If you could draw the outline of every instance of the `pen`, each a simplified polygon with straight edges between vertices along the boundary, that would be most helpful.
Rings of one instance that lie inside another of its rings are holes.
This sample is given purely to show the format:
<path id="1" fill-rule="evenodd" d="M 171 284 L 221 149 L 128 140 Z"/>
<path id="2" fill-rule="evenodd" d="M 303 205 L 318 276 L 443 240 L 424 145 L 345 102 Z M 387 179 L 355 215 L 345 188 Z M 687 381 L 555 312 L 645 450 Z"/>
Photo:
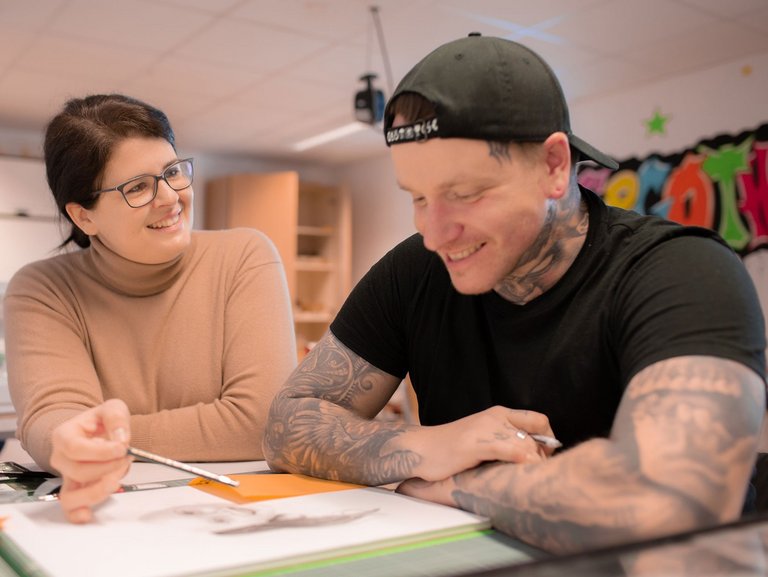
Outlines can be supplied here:
<path id="1" fill-rule="evenodd" d="M 239 486 L 239 481 L 234 480 L 224 475 L 220 475 L 194 466 L 161 456 L 133 447 L 127 447 L 127 454 L 143 460 L 160 464 L 194 474 L 201 477 L 235 487 Z"/>
<path id="2" fill-rule="evenodd" d="M 531 434 L 530 437 L 538 443 L 550 448 L 556 449 L 562 447 L 562 443 L 555 438 L 550 436 L 538 434 Z"/>

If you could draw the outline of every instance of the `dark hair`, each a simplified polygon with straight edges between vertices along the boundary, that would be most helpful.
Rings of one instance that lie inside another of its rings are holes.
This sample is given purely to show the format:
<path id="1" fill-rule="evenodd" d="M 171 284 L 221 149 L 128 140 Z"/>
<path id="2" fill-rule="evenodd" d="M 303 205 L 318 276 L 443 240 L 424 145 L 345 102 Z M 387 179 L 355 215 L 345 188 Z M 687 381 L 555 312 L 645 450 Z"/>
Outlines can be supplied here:
<path id="1" fill-rule="evenodd" d="M 400 115 L 406 124 L 411 124 L 434 117 L 437 112 L 434 104 L 422 95 L 411 92 L 405 92 L 396 96 L 388 106 L 387 111 L 389 120 L 387 124 L 391 125 L 395 116 Z M 580 159 L 580 152 L 570 145 L 572 170 Z M 524 152 L 529 146 L 534 147 L 539 143 L 516 142 Z M 509 145 L 509 142 L 502 142 L 488 141 L 489 147 L 492 147 L 497 144 L 505 145 Z"/>
<path id="2" fill-rule="evenodd" d="M 90 245 L 90 239 L 72 221 L 66 211 L 66 205 L 72 201 L 88 209 L 94 206 L 98 198 L 92 193 L 100 188 L 104 169 L 116 144 L 129 137 L 157 137 L 165 139 L 175 148 L 175 137 L 167 117 L 163 112 L 139 100 L 119 94 L 104 94 L 72 99 L 67 102 L 62 111 L 51 120 L 45 132 L 44 153 L 48 183 L 56 202 L 60 214 L 70 222 L 71 234 L 61 243 L 62 248 L 72 241 L 84 248 Z"/>
<path id="3" fill-rule="evenodd" d="M 427 99 L 421 95 L 410 92 L 399 94 L 387 107 L 387 113 L 390 119 L 387 123 L 391 125 L 397 115 L 402 116 L 406 124 L 410 124 L 433 117 L 436 113 L 435 106 Z"/>

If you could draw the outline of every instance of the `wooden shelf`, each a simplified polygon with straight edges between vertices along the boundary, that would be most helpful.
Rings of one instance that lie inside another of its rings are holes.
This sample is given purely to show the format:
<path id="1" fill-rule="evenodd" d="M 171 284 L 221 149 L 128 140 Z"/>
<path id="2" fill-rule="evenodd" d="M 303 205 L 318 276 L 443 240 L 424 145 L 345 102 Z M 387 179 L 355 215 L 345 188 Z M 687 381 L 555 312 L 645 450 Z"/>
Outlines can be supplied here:
<path id="1" fill-rule="evenodd" d="M 58 221 L 57 220 L 57 216 L 48 215 L 30 214 L 23 212 L 17 212 L 15 213 L 0 213 L 0 219 L 11 219 L 25 221 L 54 222 Z"/>
<path id="2" fill-rule="evenodd" d="M 297 235 L 325 237 L 329 237 L 335 234 L 335 228 L 328 226 L 311 226 L 299 225 L 297 228 Z"/>
<path id="3" fill-rule="evenodd" d="M 304 272 L 334 272 L 337 268 L 334 263 L 323 260 L 308 259 L 300 257 L 297 257 L 295 265 L 297 271 Z"/>
<path id="4" fill-rule="evenodd" d="M 297 341 L 300 356 L 307 343 L 318 341 L 326 330 L 338 310 L 351 289 L 351 201 L 346 188 L 308 183 L 300 180 L 296 171 L 273 173 L 252 173 L 232 175 L 211 180 L 206 184 L 205 201 L 205 227 L 211 229 L 245 226 L 259 229 L 272 239 L 282 259 L 294 309 L 294 318 Z"/>
<path id="5" fill-rule="evenodd" d="M 330 312 L 324 311 L 315 312 L 307 311 L 294 311 L 294 321 L 297 323 L 307 323 L 312 324 L 316 323 L 329 324 L 333 320 L 333 316 Z"/>

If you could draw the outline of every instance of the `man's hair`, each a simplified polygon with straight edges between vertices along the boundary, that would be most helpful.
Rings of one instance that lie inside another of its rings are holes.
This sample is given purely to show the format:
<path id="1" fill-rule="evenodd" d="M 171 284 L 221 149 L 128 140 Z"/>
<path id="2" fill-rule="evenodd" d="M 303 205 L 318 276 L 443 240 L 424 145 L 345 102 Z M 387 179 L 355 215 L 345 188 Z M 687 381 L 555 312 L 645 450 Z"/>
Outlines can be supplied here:
<path id="1" fill-rule="evenodd" d="M 405 124 L 411 124 L 433 117 L 436 113 L 435 106 L 428 100 L 424 97 L 415 93 L 408 92 L 398 95 L 389 105 L 389 109 L 393 117 L 399 116 L 403 119 Z"/>

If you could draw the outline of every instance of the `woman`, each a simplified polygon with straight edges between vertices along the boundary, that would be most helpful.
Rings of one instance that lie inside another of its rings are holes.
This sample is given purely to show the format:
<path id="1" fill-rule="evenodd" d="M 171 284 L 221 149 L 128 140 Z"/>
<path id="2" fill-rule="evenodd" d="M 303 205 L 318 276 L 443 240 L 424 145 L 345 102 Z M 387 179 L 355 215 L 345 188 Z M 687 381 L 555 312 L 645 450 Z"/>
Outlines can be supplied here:
<path id="1" fill-rule="evenodd" d="M 184 461 L 260 460 L 264 420 L 273 395 L 295 365 L 296 359 L 289 295 L 280 259 L 272 243 L 257 230 L 192 231 L 193 161 L 177 157 L 173 132 L 164 113 L 148 104 L 114 93 L 71 100 L 46 128 L 44 150 L 48 181 L 59 210 L 72 227 L 64 245 L 74 241 L 81 249 L 27 265 L 14 276 L 6 290 L 5 313 L 9 386 L 18 417 L 18 435 L 23 446 L 40 466 L 64 476 L 63 505 L 75 490 L 95 492 L 69 517 L 79 521 L 91 518 L 88 505 L 114 488 L 129 464 L 123 450 L 130 439 L 134 446 Z"/>

